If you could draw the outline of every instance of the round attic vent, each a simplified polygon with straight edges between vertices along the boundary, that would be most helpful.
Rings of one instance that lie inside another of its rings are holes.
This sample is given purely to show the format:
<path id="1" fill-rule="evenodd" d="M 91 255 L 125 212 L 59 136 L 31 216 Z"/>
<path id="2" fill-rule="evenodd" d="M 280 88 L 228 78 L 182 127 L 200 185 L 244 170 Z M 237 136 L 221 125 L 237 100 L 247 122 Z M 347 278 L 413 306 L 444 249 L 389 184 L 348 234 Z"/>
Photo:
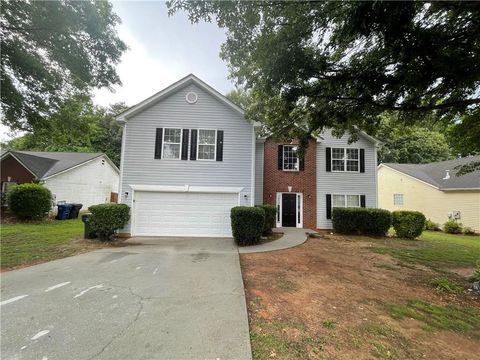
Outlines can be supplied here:
<path id="1" fill-rule="evenodd" d="M 186 95 L 186 101 L 191 104 L 192 104 L 196 103 L 198 99 L 198 95 L 194 92 L 188 92 Z"/>

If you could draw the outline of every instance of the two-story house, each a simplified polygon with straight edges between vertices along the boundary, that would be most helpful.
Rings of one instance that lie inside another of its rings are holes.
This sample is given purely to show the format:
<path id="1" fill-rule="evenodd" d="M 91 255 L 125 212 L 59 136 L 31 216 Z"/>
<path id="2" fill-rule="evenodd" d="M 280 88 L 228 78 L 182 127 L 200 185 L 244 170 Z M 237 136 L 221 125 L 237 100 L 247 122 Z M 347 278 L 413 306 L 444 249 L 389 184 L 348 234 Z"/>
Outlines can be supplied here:
<path id="1" fill-rule="evenodd" d="M 258 138 L 255 133 L 258 125 L 245 120 L 243 110 L 194 75 L 189 75 L 119 115 L 117 119 L 123 126 L 123 136 L 119 201 L 131 206 L 131 220 L 123 232 L 136 236 L 231 236 L 230 209 L 235 206 L 267 203 L 276 205 L 278 210 L 277 227 L 331 228 L 331 209 L 335 206 L 359 206 L 376 207 L 376 140 L 362 132 L 359 142 L 348 144 L 348 135 L 338 139 L 328 131 L 311 141 L 304 159 L 298 159 L 296 143 L 278 143 L 272 138 Z"/>

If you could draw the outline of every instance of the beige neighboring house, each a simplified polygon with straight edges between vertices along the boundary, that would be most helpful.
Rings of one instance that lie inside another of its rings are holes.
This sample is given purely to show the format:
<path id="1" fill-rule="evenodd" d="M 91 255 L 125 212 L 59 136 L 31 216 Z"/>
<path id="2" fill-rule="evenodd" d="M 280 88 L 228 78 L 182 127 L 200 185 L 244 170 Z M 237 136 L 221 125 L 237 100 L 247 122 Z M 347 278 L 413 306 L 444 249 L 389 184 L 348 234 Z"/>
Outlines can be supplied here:
<path id="1" fill-rule="evenodd" d="M 456 176 L 456 167 L 473 161 L 480 161 L 480 156 L 476 156 L 426 164 L 406 164 L 386 163 L 378 165 L 378 201 L 379 207 L 392 211 L 397 210 L 416 210 L 424 213 L 427 218 L 442 225 L 449 219 L 454 219 L 466 226 L 473 228 L 476 232 L 480 232 L 480 170 L 461 176 Z"/>

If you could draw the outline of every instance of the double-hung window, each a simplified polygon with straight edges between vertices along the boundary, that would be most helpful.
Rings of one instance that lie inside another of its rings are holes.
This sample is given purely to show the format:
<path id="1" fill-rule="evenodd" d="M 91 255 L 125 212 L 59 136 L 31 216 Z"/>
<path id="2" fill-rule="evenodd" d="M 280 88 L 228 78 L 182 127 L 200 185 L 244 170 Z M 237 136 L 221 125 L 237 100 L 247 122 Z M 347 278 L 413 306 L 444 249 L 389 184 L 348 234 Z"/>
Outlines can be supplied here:
<path id="1" fill-rule="evenodd" d="M 341 172 L 359 172 L 359 161 L 360 163 L 359 154 L 359 149 L 353 148 L 332 148 L 331 153 L 331 167 L 332 171 Z"/>
<path id="2" fill-rule="evenodd" d="M 339 207 L 361 207 L 361 202 L 360 195 L 351 195 L 336 194 L 332 195 L 332 208 Z"/>
<path id="3" fill-rule="evenodd" d="M 397 206 L 402 206 L 404 205 L 404 201 L 403 194 L 394 194 L 394 205 Z"/>
<path id="4" fill-rule="evenodd" d="M 284 171 L 299 171 L 299 159 L 297 155 L 298 146 L 294 145 L 283 145 L 283 167 L 282 167 Z"/>
<path id="5" fill-rule="evenodd" d="M 182 130 L 174 128 L 164 128 L 163 140 L 164 138 L 163 144 L 162 159 L 180 159 L 181 154 Z"/>
<path id="6" fill-rule="evenodd" d="M 211 130 L 199 129 L 198 134 L 197 157 L 198 160 L 216 160 L 216 137 L 217 135 L 216 130 Z"/>

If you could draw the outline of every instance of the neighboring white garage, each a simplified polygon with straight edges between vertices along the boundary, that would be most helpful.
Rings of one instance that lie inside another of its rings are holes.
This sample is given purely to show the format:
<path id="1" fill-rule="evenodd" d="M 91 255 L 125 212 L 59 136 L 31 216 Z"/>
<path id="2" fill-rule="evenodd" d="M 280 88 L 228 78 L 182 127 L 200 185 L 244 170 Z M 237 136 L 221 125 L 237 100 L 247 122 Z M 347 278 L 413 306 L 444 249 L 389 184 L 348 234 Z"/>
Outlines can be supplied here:
<path id="1" fill-rule="evenodd" d="M 231 237 L 230 209 L 238 205 L 241 188 L 232 187 L 165 186 L 143 185 L 132 185 L 131 187 L 134 191 L 133 197 L 132 220 L 132 235 L 137 236 L 192 236 L 215 237 Z"/>

